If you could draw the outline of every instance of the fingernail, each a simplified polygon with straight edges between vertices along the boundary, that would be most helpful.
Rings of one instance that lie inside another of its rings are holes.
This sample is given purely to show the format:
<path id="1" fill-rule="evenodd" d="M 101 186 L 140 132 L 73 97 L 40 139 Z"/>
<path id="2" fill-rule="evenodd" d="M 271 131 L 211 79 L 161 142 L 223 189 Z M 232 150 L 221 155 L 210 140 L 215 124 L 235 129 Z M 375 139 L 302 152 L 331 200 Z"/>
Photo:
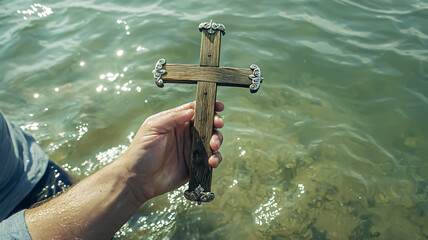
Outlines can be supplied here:
<path id="1" fill-rule="evenodd" d="M 217 167 L 219 163 L 219 159 L 215 156 L 214 156 L 210 158 L 209 161 L 211 166 L 215 168 L 216 167 Z"/>

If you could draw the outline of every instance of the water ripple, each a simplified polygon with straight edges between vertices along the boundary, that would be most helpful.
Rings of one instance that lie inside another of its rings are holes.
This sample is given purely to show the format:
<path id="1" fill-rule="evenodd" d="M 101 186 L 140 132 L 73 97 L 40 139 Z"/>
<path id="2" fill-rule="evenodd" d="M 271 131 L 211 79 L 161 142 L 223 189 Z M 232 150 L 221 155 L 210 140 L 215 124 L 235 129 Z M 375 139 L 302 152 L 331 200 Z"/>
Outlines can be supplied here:
<path id="1" fill-rule="evenodd" d="M 336 34 L 340 34 L 346 36 L 366 37 L 370 37 L 372 33 L 370 32 L 358 31 L 352 30 L 347 27 L 345 23 L 339 23 L 332 21 L 329 20 L 316 15 L 304 14 L 288 14 L 285 12 L 281 12 L 280 10 L 279 15 L 280 16 L 287 19 L 295 21 L 305 21 L 314 25 L 329 32 Z"/>
<path id="2" fill-rule="evenodd" d="M 373 4 L 370 5 L 372 6 L 368 6 L 358 3 L 354 2 L 356 1 L 346 0 L 340 0 L 340 2 L 353 6 L 358 7 L 356 8 L 362 9 L 369 12 L 379 13 L 389 15 L 403 15 L 411 13 L 416 10 L 405 10 L 387 9 L 376 9 L 376 6 Z"/>
<path id="3" fill-rule="evenodd" d="M 228 32 L 222 40 L 221 65 L 247 68 L 252 62 L 261 66 L 265 80 L 258 94 L 249 95 L 248 89 L 220 87 L 216 96 L 226 104 L 226 109 L 222 114 L 226 124 L 223 130 L 225 141 L 221 149 L 224 160 L 213 175 L 214 202 L 198 207 L 181 197 L 185 187 L 154 199 L 142 207 L 116 235 L 119 239 L 244 239 L 249 237 L 256 239 L 364 239 L 369 237 L 405 239 L 424 238 L 428 229 L 420 213 L 426 211 L 427 178 L 428 132 L 426 120 L 428 116 L 427 77 L 428 61 L 427 2 L 415 0 L 373 2 L 369 1 L 339 0 L 326 2 L 308 1 L 221 1 L 211 4 L 189 1 L 164 1 L 144 2 L 133 0 L 110 2 L 94 0 L 45 3 L 53 13 L 44 17 L 28 11 L 41 12 L 41 8 L 26 0 L 5 2 L 0 9 L 0 84 L 0 103 L 2 110 L 24 129 L 34 135 L 53 160 L 82 177 L 91 174 L 120 156 L 143 121 L 152 114 L 195 99 L 196 86 L 172 84 L 161 90 L 154 85 L 151 71 L 156 60 L 163 56 L 171 62 L 197 64 L 199 60 L 200 33 L 197 29 L 198 23 L 212 19 L 226 25 Z"/>

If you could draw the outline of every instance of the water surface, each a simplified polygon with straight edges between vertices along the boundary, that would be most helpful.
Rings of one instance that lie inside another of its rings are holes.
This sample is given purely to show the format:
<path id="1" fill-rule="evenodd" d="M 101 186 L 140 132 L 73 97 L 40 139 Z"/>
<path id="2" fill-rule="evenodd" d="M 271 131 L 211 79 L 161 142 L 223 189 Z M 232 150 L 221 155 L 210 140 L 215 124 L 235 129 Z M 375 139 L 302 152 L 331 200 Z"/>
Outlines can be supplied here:
<path id="1" fill-rule="evenodd" d="M 98 0 L 52 1 L 37 2 L 20 0 L 2 2 L 0 10 L 0 107 L 7 116 L 36 137 L 41 145 L 54 161 L 81 178 L 91 174 L 120 156 L 145 118 L 157 112 L 194 100 L 196 86 L 168 84 L 161 90 L 154 83 L 151 71 L 161 56 L 171 63 L 198 64 L 200 42 L 199 23 L 213 19 L 226 25 L 227 33 L 222 39 L 220 66 L 247 68 L 253 62 L 260 66 L 265 79 L 258 94 L 251 95 L 247 89 L 219 87 L 217 97 L 227 105 L 222 115 L 226 124 L 223 130 L 225 141 L 221 150 L 224 160 L 213 176 L 214 202 L 198 206 L 182 198 L 184 187 L 146 203 L 116 235 L 121 239 L 428 239 L 428 163 L 426 159 L 428 155 L 428 4 L 427 0 L 379 1 L 336 0 L 332 1 L 218 1 L 209 4 L 192 1 L 143 1 L 130 0 L 111 2 Z"/>

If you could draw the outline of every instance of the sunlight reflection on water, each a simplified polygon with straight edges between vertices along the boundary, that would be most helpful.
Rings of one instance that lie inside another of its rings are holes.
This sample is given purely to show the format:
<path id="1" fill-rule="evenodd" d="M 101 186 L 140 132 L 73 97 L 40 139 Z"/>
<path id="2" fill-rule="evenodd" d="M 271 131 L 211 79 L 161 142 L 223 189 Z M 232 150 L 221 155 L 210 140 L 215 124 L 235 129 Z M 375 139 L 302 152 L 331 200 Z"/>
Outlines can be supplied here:
<path id="1" fill-rule="evenodd" d="M 272 196 L 267 202 L 263 204 L 257 209 L 256 209 L 254 213 L 255 217 L 255 223 L 259 225 L 267 224 L 273 220 L 275 219 L 275 217 L 279 215 L 282 209 L 283 208 L 278 206 L 278 202 L 276 200 L 276 195 L 275 188 L 273 188 Z"/>
<path id="2" fill-rule="evenodd" d="M 41 18 L 43 18 L 53 14 L 53 12 L 51 8 L 46 6 L 39 3 L 37 3 L 30 5 L 30 8 L 21 10 L 17 10 L 17 13 L 21 15 L 23 15 L 23 19 L 26 20 L 27 20 L 29 16 L 36 15 Z"/>

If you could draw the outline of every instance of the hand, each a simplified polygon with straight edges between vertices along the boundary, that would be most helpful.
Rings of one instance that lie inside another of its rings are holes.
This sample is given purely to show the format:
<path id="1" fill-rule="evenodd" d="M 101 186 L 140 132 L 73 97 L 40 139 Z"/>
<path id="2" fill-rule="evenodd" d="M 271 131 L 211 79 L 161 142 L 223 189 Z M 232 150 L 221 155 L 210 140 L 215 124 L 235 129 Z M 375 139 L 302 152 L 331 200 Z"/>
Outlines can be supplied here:
<path id="1" fill-rule="evenodd" d="M 170 191 L 182 185 L 189 180 L 189 169 L 192 146 L 192 142 L 190 125 L 194 114 L 195 102 L 191 102 L 170 110 L 159 113 L 148 118 L 141 126 L 126 152 L 123 156 L 130 165 L 130 173 L 135 176 L 130 183 L 132 190 L 137 198 L 142 202 L 154 197 Z M 220 131 L 214 130 L 210 143 L 211 148 L 215 151 L 218 151 L 223 141 L 223 137 Z M 223 158 L 220 153 L 217 152 L 209 158 L 209 163 L 212 167 L 216 168 Z M 215 129 L 223 127 L 223 120 L 216 114 L 214 118 L 214 125 Z M 215 110 L 219 112 L 224 110 L 224 104 L 220 102 L 216 102 Z"/>
<path id="2" fill-rule="evenodd" d="M 189 172 L 188 168 L 191 154 L 191 146 L 192 142 L 190 127 L 194 113 L 195 103 L 189 103 L 179 107 L 159 113 L 148 118 L 143 124 L 137 133 L 127 151 L 118 159 L 97 172 L 79 182 L 63 194 L 25 212 L 26 225 L 32 239 L 110 239 L 119 228 L 132 216 L 143 203 L 149 199 L 177 188 L 187 181 Z M 220 148 L 223 138 L 220 132 L 215 130 L 210 143 L 211 148 L 216 151 Z M 221 161 L 221 156 L 218 152 L 209 158 L 209 164 L 215 168 Z M 223 120 L 216 114 L 214 120 L 214 128 L 223 128 Z M 223 111 L 224 105 L 220 102 L 216 102 L 216 111 Z"/>

